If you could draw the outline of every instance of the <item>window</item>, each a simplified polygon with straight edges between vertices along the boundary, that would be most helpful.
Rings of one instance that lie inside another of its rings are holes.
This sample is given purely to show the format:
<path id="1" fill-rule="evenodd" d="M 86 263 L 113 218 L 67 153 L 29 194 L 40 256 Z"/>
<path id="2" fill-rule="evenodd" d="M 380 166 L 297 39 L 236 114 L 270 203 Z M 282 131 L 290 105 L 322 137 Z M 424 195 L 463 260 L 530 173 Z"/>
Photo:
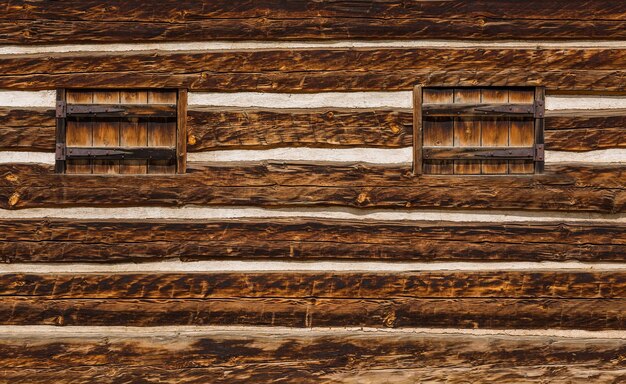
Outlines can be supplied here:
<path id="1" fill-rule="evenodd" d="M 527 174 L 543 172 L 544 154 L 543 120 L 545 112 L 545 91 L 543 87 L 428 87 L 416 86 L 414 90 L 414 173 L 419 174 L 461 174 L 465 175 L 506 174 Z"/>
<path id="2" fill-rule="evenodd" d="M 149 90 L 102 90 L 62 89 L 57 91 L 57 101 L 56 114 L 57 121 L 55 167 L 56 173 L 79 174 L 163 174 L 184 173 L 186 166 L 186 114 L 187 94 L 186 90 L 167 89 Z"/>

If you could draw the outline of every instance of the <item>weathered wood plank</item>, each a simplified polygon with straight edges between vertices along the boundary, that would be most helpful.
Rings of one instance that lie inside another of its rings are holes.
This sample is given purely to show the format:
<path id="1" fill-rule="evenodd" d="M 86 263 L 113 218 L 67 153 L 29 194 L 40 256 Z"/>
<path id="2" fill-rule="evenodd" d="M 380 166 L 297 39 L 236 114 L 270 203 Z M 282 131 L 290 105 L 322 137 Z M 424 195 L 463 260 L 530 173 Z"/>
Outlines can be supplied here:
<path id="1" fill-rule="evenodd" d="M 159 331 L 124 334 L 117 333 L 65 335 L 53 332 L 0 336 L 0 357 L 6 368 L 35 369 L 64 368 L 86 366 L 113 366 L 135 367 L 158 366 L 165 370 L 183 367 L 234 369 L 237 365 L 275 363 L 284 368 L 299 362 L 310 369 L 330 368 L 349 370 L 427 368 L 472 368 L 489 367 L 496 369 L 518 366 L 522 368 L 534 366 L 556 367 L 568 365 L 575 369 L 589 365 L 600 369 L 622 369 L 626 345 L 623 339 L 597 339 L 527 336 L 510 336 L 496 335 L 482 336 L 451 334 L 419 333 L 362 332 L 350 330 L 314 330 L 304 333 L 291 330 L 260 330 L 252 328 L 244 332 L 217 330 L 209 331 L 172 333 Z"/>
<path id="2" fill-rule="evenodd" d="M 372 147 L 393 148 L 408 147 L 412 145 L 412 117 L 410 109 L 272 109 L 193 107 L 188 110 L 188 152 L 222 149 L 255 149 L 279 147 Z M 597 111 L 549 111 L 546 120 L 546 145 L 549 150 L 570 151 L 583 151 L 626 147 L 626 114 L 619 110 L 601 110 Z M 0 108 L 0 148 L 8 150 L 54 151 L 54 111 L 43 108 L 6 108 Z"/>
<path id="3" fill-rule="evenodd" d="M 75 299 L 47 300 L 39 298 L 5 297 L 0 301 L 0 325 L 72 325 L 119 326 L 210 325 L 251 325 L 301 327 L 315 327 L 338 326 L 401 328 L 405 327 L 468 328 L 488 328 L 492 329 L 523 328 L 585 329 L 590 330 L 622 329 L 626 328 L 626 299 L 523 299 L 501 298 L 429 298 L 359 299 L 309 298 L 225 298 L 195 299 Z"/>
<path id="4" fill-rule="evenodd" d="M 1 379 L 17 383 L 50 382 L 86 383 L 97 382 L 114 383 L 132 381 L 186 383 L 254 381 L 267 382 L 279 380 L 286 383 L 319 382 L 348 382 L 379 383 L 383 381 L 408 382 L 424 379 L 456 383 L 492 380 L 501 382 L 532 383 L 547 381 L 554 383 L 582 383 L 590 377 L 602 382 L 617 382 L 626 376 L 623 369 L 625 346 L 624 340 L 551 337 L 404 333 L 343 331 L 311 331 L 300 334 L 287 330 L 265 331 L 251 329 L 247 331 L 205 331 L 194 333 L 115 334 L 111 333 L 69 336 L 52 333 L 5 335 L 0 338 Z"/>
<path id="5" fill-rule="evenodd" d="M 39 298 L 43 300 L 77 299 L 192 299 L 247 298 L 327 298 L 338 299 L 453 298 L 602 299 L 626 299 L 626 273 L 619 271 L 505 271 L 449 271 L 415 272 L 263 272 L 163 273 L 60 273 L 46 274 L 24 273 L 7 273 L 0 275 L 0 296 L 9 298 L 13 296 Z"/>
<path id="6" fill-rule="evenodd" d="M 411 90 L 415 84 L 470 86 L 480 85 L 523 86 L 544 85 L 551 91 L 585 91 L 624 92 L 625 82 L 626 49 L 488 49 L 370 48 L 340 49 L 320 49 L 188 52 L 58 53 L 7 56 L 0 58 L 0 87 L 14 89 L 36 89 L 90 87 L 177 87 L 195 90 L 224 91 L 318 92 L 322 91 Z"/>
<path id="7" fill-rule="evenodd" d="M 598 382 L 614 383 L 626 380 L 626 370 L 594 365 L 577 365 L 573 366 L 569 363 L 560 365 L 537 365 L 520 367 L 514 366 L 495 368 L 489 366 L 465 368 L 447 367 L 434 367 L 420 368 L 406 367 L 394 369 L 372 367 L 371 369 L 353 368 L 349 363 L 338 369 L 319 368 L 315 369 L 306 364 L 295 362 L 283 365 L 270 364 L 239 365 L 223 368 L 192 368 L 164 369 L 157 367 L 96 366 L 52 369 L 27 369 L 9 368 L 1 370 L 0 377 L 12 383 L 70 383 L 74 384 L 89 383 L 126 383 L 130 382 L 192 384 L 247 382 L 275 382 L 299 384 L 305 382 L 338 383 L 354 383 L 356 377 L 359 383 L 374 384 L 383 382 L 412 383 L 421 381 L 442 382 L 458 384 L 486 381 L 521 384 L 548 382 L 556 384 L 585 384 L 592 378 Z"/>
<path id="8" fill-rule="evenodd" d="M 356 146 L 379 147 L 406 147 L 412 145 L 412 115 L 410 110 L 344 109 L 296 109 L 292 110 L 278 109 L 258 109 L 250 108 L 244 109 L 191 107 L 188 112 L 189 151 L 197 151 L 219 149 L 286 147 L 300 146 L 315 147 L 347 147 Z"/>
<path id="9" fill-rule="evenodd" d="M 0 42 L 5 44 L 76 43 L 108 42 L 228 40 L 293 39 L 389 39 L 442 38 L 475 40 L 480 39 L 546 39 L 551 40 L 586 39 L 623 39 L 626 35 L 623 29 L 626 9 L 621 3 L 607 0 L 578 2 L 554 1 L 549 4 L 536 0 L 523 2 L 481 1 L 354 1 L 347 4 L 340 1 L 292 1 L 285 3 L 266 1 L 238 1 L 236 5 L 224 0 L 202 5 L 192 1 L 172 2 L 148 1 L 143 8 L 130 3 L 116 3 L 114 8 L 92 0 L 83 2 L 48 3 L 12 2 L 5 10 L 0 23 Z"/>
<path id="10" fill-rule="evenodd" d="M 90 176 L 54 174 L 50 165 L 24 164 L 4 164 L 0 166 L 0 207 L 11 208 L 80 206 L 115 206 L 148 205 L 177 206 L 190 204 L 207 205 L 314 206 L 346 206 L 366 208 L 466 208 L 577 211 L 616 213 L 626 211 L 625 167 L 615 164 L 574 164 L 552 165 L 546 168 L 546 173 L 523 177 L 515 176 L 487 176 L 483 177 L 433 176 L 413 177 L 411 166 L 332 163 L 321 164 L 259 162 L 255 163 L 188 163 L 188 174 L 175 176 L 159 175 L 118 177 L 113 184 L 110 177 L 95 175 Z"/>

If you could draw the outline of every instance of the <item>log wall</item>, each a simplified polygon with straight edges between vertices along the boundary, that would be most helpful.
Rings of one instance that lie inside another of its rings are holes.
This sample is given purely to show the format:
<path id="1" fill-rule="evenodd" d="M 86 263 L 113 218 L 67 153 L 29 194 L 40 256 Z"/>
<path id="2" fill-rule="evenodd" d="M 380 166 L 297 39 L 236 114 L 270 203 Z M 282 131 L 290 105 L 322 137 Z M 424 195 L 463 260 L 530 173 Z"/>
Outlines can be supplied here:
<path id="1" fill-rule="evenodd" d="M 616 383 L 626 380 L 626 71 L 626 5 L 619 1 L 350 1 L 120 1 L 69 1 L 59 2 L 10 1 L 3 4 L 0 25 L 0 382 L 170 382 L 174 383 L 235 382 L 393 382 Z M 413 122 L 411 91 L 416 84 L 431 86 L 542 86 L 546 88 L 545 172 L 531 175 L 413 175 Z M 55 174 L 55 88 L 147 89 L 164 87 L 188 89 L 186 174 L 151 175 Z"/>

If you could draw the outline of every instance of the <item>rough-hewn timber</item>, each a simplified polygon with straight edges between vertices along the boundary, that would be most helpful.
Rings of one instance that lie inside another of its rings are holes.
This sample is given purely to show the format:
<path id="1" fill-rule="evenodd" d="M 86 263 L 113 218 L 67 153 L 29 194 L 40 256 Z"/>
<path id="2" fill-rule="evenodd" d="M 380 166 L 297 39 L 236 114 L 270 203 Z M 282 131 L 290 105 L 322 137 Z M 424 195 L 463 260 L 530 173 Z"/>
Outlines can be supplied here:
<path id="1" fill-rule="evenodd" d="M 481 85 L 520 86 L 544 85 L 551 91 L 587 91 L 624 92 L 625 86 L 626 49 L 488 49 L 370 48 L 344 49 L 320 49 L 186 52 L 58 53 L 6 56 L 0 58 L 0 88 L 35 89 L 92 87 L 184 87 L 193 90 L 224 91 L 266 91 L 289 92 L 352 91 L 378 90 L 385 91 L 412 90 L 414 84 L 469 86 Z"/>
<path id="2" fill-rule="evenodd" d="M 400 328 L 405 327 L 472 328 L 504 329 L 509 328 L 537 328 L 602 330 L 626 328 L 626 299 L 523 299 L 501 298 L 403 298 L 385 299 L 284 298 L 280 297 L 262 298 L 159 299 L 75 299 L 45 300 L 40 298 L 4 297 L 0 302 L 0 325 L 74 325 L 125 326 L 198 325 L 247 325 L 309 327 L 339 326 Z"/>
<path id="3" fill-rule="evenodd" d="M 393 148 L 412 146 L 412 117 L 410 109 L 276 109 L 191 107 L 188 112 L 188 152 L 233 149 L 257 149 L 279 147 L 372 147 Z M 569 151 L 583 151 L 614 148 L 626 148 L 626 112 L 619 110 L 599 110 L 595 111 L 549 111 L 546 120 L 545 142 L 548 150 Z M 0 108 L 0 148 L 8 150 L 54 151 L 54 111 L 43 108 L 6 108 Z"/>
<path id="4" fill-rule="evenodd" d="M 444 271 L 408 272 L 204 272 L 155 273 L 151 272 L 119 273 L 57 273 L 45 274 L 23 273 L 6 273 L 0 275 L 0 297 L 14 296 L 47 299 L 170 299 L 249 298 L 277 297 L 288 298 L 350 298 L 354 299 L 409 298 L 490 298 L 615 299 L 626 299 L 626 273 L 619 271 L 503 271 Z"/>
<path id="5" fill-rule="evenodd" d="M 0 220 L 0 255 L 3 262 L 120 262 L 170 259 L 195 260 L 240 258 L 245 259 L 372 259 L 433 261 L 456 260 L 486 260 L 559 261 L 570 260 L 593 261 L 624 261 L 626 253 L 626 225 L 587 223 L 507 223 L 399 222 L 339 220 L 295 218 L 289 219 L 273 218 L 269 219 L 210 220 L 140 220 L 81 220 L 47 219 Z"/>
<path id="6" fill-rule="evenodd" d="M 171 383 L 234 382 L 248 381 L 267 382 L 278 380 L 287 383 L 318 382 L 344 382 L 379 383 L 386 380 L 403 383 L 424 379 L 454 383 L 489 380 L 522 383 L 545 381 L 553 383 L 582 383 L 590 377 L 603 382 L 618 382 L 626 377 L 623 367 L 626 344 L 623 339 L 597 339 L 525 336 L 480 336 L 445 334 L 363 332 L 351 331 L 312 331 L 302 334 L 284 330 L 251 330 L 245 332 L 211 331 L 177 334 L 157 332 L 131 335 L 110 333 L 69 336 L 50 332 L 1 336 L 0 341 L 0 379 L 16 383 L 58 382 L 63 383 L 117 383 L 133 381 Z"/>
<path id="7" fill-rule="evenodd" d="M 13 1 L 5 8 L 0 20 L 0 44 L 13 44 L 70 43 L 207 40 L 314 39 L 411 39 L 419 38 L 450 39 L 539 39 L 556 40 L 623 39 L 626 35 L 623 24 L 626 14 L 626 7 L 619 1 L 587 1 L 574 3 L 564 0 L 547 3 L 537 0 L 523 2 L 485 1 L 353 1 L 348 4 L 340 1 L 291 1 L 284 3 L 272 1 L 213 1 L 207 4 L 187 0 L 174 2 L 148 1 L 141 7 L 131 2 L 118 2 L 112 5 L 91 0 L 85 1 L 31 3 L 23 1 Z"/>
<path id="8" fill-rule="evenodd" d="M 260 162 L 256 163 L 188 163 L 187 175 L 161 175 L 116 177 L 104 175 L 68 175 L 54 174 L 51 165 L 25 164 L 4 164 L 0 166 L 0 208 L 84 206 L 115 206 L 148 205 L 178 206 L 190 204 L 211 205 L 313 206 L 343 206 L 369 208 L 460 208 L 545 210 L 615 213 L 626 211 L 626 167 L 616 164 L 576 164 L 550 165 L 544 174 L 524 176 L 486 176 L 482 177 L 436 176 L 413 177 L 410 164 L 385 166 L 362 163 L 351 164 L 341 163 L 289 163 Z"/>

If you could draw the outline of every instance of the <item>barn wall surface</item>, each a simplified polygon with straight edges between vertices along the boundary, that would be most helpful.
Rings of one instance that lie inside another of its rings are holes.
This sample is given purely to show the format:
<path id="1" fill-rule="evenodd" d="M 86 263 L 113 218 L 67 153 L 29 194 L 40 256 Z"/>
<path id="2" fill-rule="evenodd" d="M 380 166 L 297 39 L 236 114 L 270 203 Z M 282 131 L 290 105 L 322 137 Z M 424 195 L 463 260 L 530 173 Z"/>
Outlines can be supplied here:
<path id="1" fill-rule="evenodd" d="M 0 382 L 22 383 L 235 382 L 414 383 L 418 382 L 617 383 L 626 380 L 626 3 L 620 1 L 303 1 L 65 1 L 6 1 L 0 4 L 0 263 Z M 416 175 L 413 169 L 414 137 L 413 89 L 415 85 L 502 87 L 545 87 L 545 170 L 534 175 Z M 188 89 L 185 174 L 131 175 L 55 173 L 56 89 Z"/>

